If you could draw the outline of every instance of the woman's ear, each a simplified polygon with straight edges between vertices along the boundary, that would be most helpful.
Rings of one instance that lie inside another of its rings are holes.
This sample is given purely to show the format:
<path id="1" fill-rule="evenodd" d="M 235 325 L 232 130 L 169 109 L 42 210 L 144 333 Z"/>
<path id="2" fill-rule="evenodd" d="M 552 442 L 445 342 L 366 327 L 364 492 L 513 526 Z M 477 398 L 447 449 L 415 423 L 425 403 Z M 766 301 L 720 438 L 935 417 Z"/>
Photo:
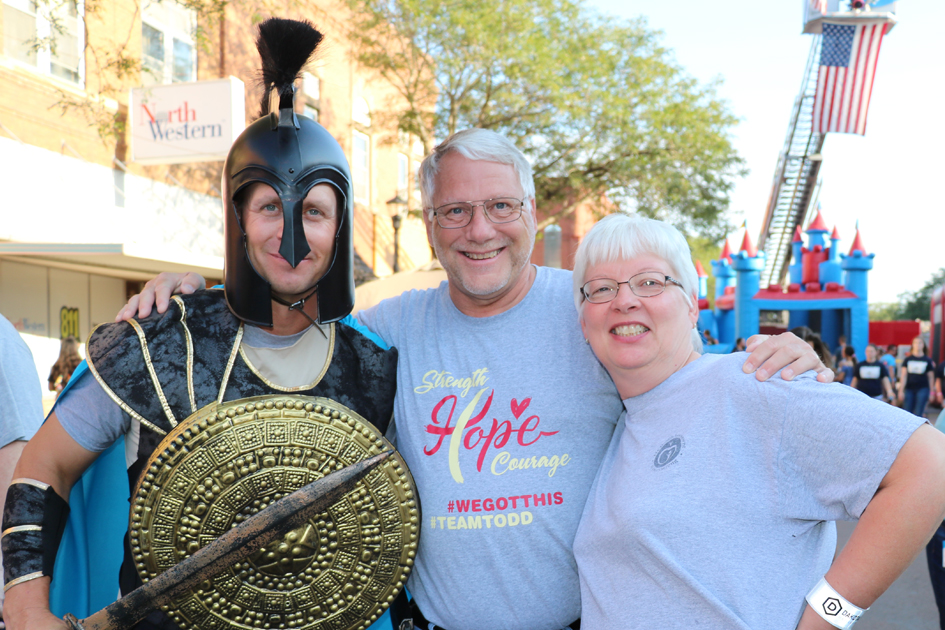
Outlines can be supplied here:
<path id="1" fill-rule="evenodd" d="M 694 292 L 691 296 L 689 314 L 690 320 L 695 328 L 699 318 L 699 301 L 697 296 Z"/>

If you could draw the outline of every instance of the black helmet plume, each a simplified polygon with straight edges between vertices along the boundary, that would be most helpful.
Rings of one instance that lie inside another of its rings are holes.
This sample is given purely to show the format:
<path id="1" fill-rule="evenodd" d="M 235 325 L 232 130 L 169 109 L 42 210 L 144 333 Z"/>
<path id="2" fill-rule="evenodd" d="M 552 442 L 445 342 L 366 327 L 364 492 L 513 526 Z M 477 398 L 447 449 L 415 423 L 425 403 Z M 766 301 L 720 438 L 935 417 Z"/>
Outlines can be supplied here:
<path id="1" fill-rule="evenodd" d="M 256 46 L 262 61 L 261 74 L 264 87 L 261 103 L 260 117 L 270 113 L 271 90 L 275 89 L 280 97 L 279 110 L 291 108 L 294 97 L 294 83 L 300 76 L 302 69 L 308 62 L 324 36 L 307 21 L 298 21 L 272 17 L 259 24 L 259 34 L 256 41 Z"/>
<path id="2" fill-rule="evenodd" d="M 272 326 L 271 285 L 253 266 L 246 247 L 246 236 L 236 201 L 241 192 L 254 183 L 263 183 L 274 189 L 280 197 L 283 213 L 283 229 L 279 253 L 295 269 L 311 251 L 305 236 L 302 218 L 304 200 L 311 189 L 318 184 L 329 184 L 335 191 L 338 202 L 337 223 L 333 252 L 319 252 L 332 258 L 328 269 L 305 293 L 317 290 L 318 323 L 335 322 L 350 313 L 354 300 L 353 257 L 353 199 L 350 172 L 344 152 L 333 136 L 317 123 L 294 113 L 295 82 L 324 36 L 308 22 L 271 18 L 260 24 L 257 45 L 262 64 L 261 76 L 263 84 L 262 117 L 247 127 L 234 143 L 225 162 L 221 188 L 226 208 L 224 225 L 226 242 L 225 287 L 228 305 L 236 316 L 247 322 L 263 326 Z M 279 96 L 278 112 L 270 112 L 271 95 L 274 90 Z"/>

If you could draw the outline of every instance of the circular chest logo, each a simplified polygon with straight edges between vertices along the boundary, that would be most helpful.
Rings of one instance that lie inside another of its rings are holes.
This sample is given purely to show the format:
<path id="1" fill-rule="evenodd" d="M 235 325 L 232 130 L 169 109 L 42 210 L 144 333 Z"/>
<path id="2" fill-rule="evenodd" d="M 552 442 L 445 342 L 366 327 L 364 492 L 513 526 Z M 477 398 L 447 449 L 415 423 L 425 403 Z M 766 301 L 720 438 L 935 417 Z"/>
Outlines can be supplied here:
<path id="1" fill-rule="evenodd" d="M 653 464 L 656 469 L 662 469 L 676 461 L 684 445 L 684 441 L 682 436 L 674 436 L 662 445 L 655 456 Z"/>

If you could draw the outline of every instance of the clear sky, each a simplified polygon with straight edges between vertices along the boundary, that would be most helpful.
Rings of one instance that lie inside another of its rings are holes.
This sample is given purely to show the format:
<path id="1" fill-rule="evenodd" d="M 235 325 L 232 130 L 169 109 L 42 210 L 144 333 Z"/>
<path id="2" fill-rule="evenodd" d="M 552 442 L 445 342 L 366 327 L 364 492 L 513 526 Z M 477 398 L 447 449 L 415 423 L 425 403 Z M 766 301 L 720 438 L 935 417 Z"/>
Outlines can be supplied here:
<path id="1" fill-rule="evenodd" d="M 945 3 L 925 0 L 901 0 L 897 7 L 898 24 L 884 39 L 876 73 L 866 135 L 827 134 L 822 170 L 823 186 L 820 198 L 826 223 L 838 228 L 844 253 L 849 250 L 858 218 L 865 247 L 876 254 L 870 285 L 869 302 L 894 302 L 899 293 L 920 288 L 945 262 L 945 46 Z M 738 181 L 732 195 L 731 221 L 738 226 L 746 218 L 753 238 L 758 239 L 774 172 L 813 37 L 801 34 L 803 0 L 714 2 L 703 0 L 587 0 L 602 13 L 627 18 L 645 16 L 650 27 L 664 32 L 663 43 L 687 72 L 704 83 L 719 77 L 719 93 L 742 121 L 734 131 L 734 143 L 751 173 Z M 740 245 L 742 233 L 736 230 L 729 239 L 733 247 Z"/>

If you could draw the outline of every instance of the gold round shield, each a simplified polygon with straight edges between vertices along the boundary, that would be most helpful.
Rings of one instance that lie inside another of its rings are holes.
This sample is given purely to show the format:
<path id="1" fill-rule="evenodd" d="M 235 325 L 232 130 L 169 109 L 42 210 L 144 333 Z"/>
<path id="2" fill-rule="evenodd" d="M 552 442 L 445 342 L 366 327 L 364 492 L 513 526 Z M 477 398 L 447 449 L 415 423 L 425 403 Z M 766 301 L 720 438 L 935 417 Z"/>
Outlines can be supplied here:
<path id="1" fill-rule="evenodd" d="M 336 470 L 392 448 L 373 425 L 337 402 L 304 396 L 270 395 L 208 405 L 179 424 L 158 446 L 136 488 L 130 522 L 130 541 L 137 571 L 145 582 L 181 561 L 245 519 L 297 489 Z M 367 628 L 393 601 L 406 581 L 416 553 L 420 518 L 413 479 L 398 453 L 362 480 L 354 491 L 305 524 L 217 576 L 211 576 L 164 611 L 183 630 L 269 629 L 340 630 Z"/>

